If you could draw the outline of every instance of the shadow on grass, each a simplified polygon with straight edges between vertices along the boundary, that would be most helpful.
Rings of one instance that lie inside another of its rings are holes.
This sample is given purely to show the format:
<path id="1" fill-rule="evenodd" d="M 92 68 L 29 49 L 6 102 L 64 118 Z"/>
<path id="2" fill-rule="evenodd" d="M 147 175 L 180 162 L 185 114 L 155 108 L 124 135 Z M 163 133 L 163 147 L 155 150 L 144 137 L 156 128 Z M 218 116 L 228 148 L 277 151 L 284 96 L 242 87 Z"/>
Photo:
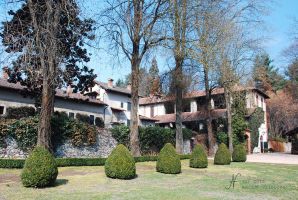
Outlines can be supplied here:
<path id="1" fill-rule="evenodd" d="M 52 187 L 57 187 L 62 185 L 66 185 L 69 181 L 66 179 L 57 179 Z"/>

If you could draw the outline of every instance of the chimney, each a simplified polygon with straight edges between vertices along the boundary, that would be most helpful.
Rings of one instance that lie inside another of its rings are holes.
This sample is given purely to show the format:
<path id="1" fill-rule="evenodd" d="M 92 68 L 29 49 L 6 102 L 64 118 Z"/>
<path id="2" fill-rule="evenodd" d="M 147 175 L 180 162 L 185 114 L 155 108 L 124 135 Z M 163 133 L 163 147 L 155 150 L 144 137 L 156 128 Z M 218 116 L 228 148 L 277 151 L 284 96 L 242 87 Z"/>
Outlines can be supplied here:
<path id="1" fill-rule="evenodd" d="M 128 83 L 127 85 L 127 89 L 130 90 L 131 90 L 131 83 Z"/>
<path id="2" fill-rule="evenodd" d="M 3 67 L 2 70 L 2 78 L 7 80 L 9 77 L 8 72 L 7 74 L 8 68 L 9 67 Z"/>
<path id="3" fill-rule="evenodd" d="M 108 81 L 108 87 L 113 87 L 113 79 L 109 78 Z"/>
<path id="4" fill-rule="evenodd" d="M 70 84 L 69 86 L 68 84 L 66 91 L 67 96 L 68 96 L 73 93 L 73 89 Z"/>

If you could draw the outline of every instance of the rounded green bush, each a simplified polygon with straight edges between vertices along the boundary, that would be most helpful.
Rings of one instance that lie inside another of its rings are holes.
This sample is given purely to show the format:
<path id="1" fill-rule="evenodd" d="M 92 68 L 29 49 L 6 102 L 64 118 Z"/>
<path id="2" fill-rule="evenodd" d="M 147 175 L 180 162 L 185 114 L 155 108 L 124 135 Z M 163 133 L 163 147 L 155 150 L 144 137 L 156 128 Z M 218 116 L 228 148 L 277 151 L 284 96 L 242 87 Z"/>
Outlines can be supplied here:
<path id="1" fill-rule="evenodd" d="M 233 162 L 245 162 L 247 158 L 246 154 L 246 150 L 244 146 L 245 145 L 240 144 L 238 145 L 236 145 L 233 152 L 232 157 Z"/>
<path id="2" fill-rule="evenodd" d="M 226 145 L 223 143 L 221 144 L 220 144 L 218 149 L 215 155 L 214 160 L 214 164 L 217 165 L 229 165 L 231 162 L 231 154 L 228 149 Z"/>
<path id="3" fill-rule="evenodd" d="M 107 177 L 121 179 L 130 179 L 135 178 L 136 174 L 136 170 L 134 158 L 133 157 L 129 151 L 124 145 L 120 144 L 114 149 L 107 159 L 105 163 L 105 173 Z"/>
<path id="4" fill-rule="evenodd" d="M 176 174 L 181 173 L 181 164 L 179 155 L 176 153 L 175 149 L 172 144 L 168 143 L 167 143 L 161 150 L 158 156 L 157 162 L 156 165 L 156 171 L 161 173 L 170 174 Z"/>
<path id="5" fill-rule="evenodd" d="M 21 174 L 21 178 L 23 186 L 28 187 L 37 187 L 39 188 L 53 185 L 55 182 L 58 174 L 58 170 L 56 162 L 54 157 L 48 150 L 43 147 L 38 146 L 34 148 L 34 149 L 26 160 L 25 163 L 23 170 Z"/>
<path id="6" fill-rule="evenodd" d="M 208 162 L 207 155 L 202 145 L 199 144 L 195 146 L 191 155 L 189 165 L 192 168 L 206 168 L 208 166 Z"/>

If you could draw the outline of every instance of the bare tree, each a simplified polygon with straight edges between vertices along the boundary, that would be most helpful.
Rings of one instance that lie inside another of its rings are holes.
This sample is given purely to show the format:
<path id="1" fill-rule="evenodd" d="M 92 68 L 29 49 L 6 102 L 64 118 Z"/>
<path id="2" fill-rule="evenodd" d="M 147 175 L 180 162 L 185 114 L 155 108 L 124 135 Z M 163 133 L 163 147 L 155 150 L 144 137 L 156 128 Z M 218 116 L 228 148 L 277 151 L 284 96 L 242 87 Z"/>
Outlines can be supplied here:
<path id="1" fill-rule="evenodd" d="M 259 17 L 263 11 L 262 1 L 232 0 L 227 1 L 223 0 L 206 0 L 204 1 L 199 1 L 196 7 L 196 15 L 195 28 L 198 39 L 193 42 L 192 51 L 192 58 L 197 62 L 197 66 L 202 68 L 203 73 L 203 77 L 206 94 L 207 128 L 208 132 L 209 154 L 213 154 L 213 147 L 214 143 L 212 127 L 211 110 L 211 100 L 212 90 L 219 85 L 224 86 L 225 87 L 226 101 L 231 98 L 232 86 L 239 81 L 238 72 L 240 72 L 240 68 L 245 65 L 249 59 L 251 60 L 253 53 L 252 49 L 258 40 L 254 40 L 248 37 L 244 37 L 253 23 L 255 24 L 261 22 Z M 232 151 L 232 139 L 231 116 L 231 106 L 228 101 L 227 107 L 228 111 L 229 131 L 230 150 Z"/>
<path id="2" fill-rule="evenodd" d="M 159 43 L 165 39 L 162 33 L 162 25 L 160 22 L 161 18 L 166 14 L 168 4 L 167 0 L 120 0 L 112 1 L 108 1 L 108 7 L 102 12 L 101 17 L 102 22 L 101 26 L 104 30 L 105 37 L 109 39 L 111 43 L 111 49 L 115 50 L 118 54 L 121 51 L 130 62 L 131 66 L 131 92 L 132 98 L 131 121 L 130 146 L 134 156 L 140 156 L 140 151 L 138 133 L 139 118 L 138 113 L 138 106 L 139 95 L 138 91 L 139 85 L 139 74 L 140 66 L 144 57 L 152 48 L 156 47 Z"/>

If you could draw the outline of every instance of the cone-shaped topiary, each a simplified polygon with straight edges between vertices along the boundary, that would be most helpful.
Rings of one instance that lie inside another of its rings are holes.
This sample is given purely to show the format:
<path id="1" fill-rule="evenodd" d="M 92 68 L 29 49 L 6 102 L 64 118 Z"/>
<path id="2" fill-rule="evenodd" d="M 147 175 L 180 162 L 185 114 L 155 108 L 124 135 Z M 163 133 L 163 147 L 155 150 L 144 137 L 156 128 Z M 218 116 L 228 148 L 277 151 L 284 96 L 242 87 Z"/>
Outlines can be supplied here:
<path id="1" fill-rule="evenodd" d="M 181 164 L 179 155 L 176 153 L 175 149 L 172 144 L 168 143 L 161 149 L 161 150 L 158 156 L 156 167 L 157 172 L 168 174 L 176 174 L 181 173 Z"/>
<path id="2" fill-rule="evenodd" d="M 53 185 L 54 184 L 58 174 L 58 170 L 56 162 L 54 156 L 47 150 L 43 147 L 38 146 L 34 148 L 34 149 L 26 160 L 25 163 L 23 170 L 21 174 L 21 179 L 24 187 L 37 187 L 39 188 Z"/>
<path id="3" fill-rule="evenodd" d="M 135 177 L 136 175 L 136 171 L 135 162 L 133 157 L 129 151 L 124 145 L 120 144 L 114 149 L 107 159 L 105 163 L 105 172 L 107 177 L 121 179 L 131 179 Z"/>
<path id="4" fill-rule="evenodd" d="M 237 145 L 236 145 L 233 152 L 232 157 L 233 162 L 245 162 L 247 157 L 246 156 L 246 150 L 244 146 L 245 145 L 239 144 Z"/>
<path id="5" fill-rule="evenodd" d="M 214 164 L 217 165 L 229 165 L 231 162 L 231 155 L 227 147 L 223 142 L 222 144 L 220 144 L 218 149 L 215 155 L 214 160 Z"/>
<path id="6" fill-rule="evenodd" d="M 208 165 L 208 161 L 206 153 L 202 145 L 199 144 L 195 146 L 191 155 L 189 163 L 189 166 L 193 168 L 206 168 Z"/>

